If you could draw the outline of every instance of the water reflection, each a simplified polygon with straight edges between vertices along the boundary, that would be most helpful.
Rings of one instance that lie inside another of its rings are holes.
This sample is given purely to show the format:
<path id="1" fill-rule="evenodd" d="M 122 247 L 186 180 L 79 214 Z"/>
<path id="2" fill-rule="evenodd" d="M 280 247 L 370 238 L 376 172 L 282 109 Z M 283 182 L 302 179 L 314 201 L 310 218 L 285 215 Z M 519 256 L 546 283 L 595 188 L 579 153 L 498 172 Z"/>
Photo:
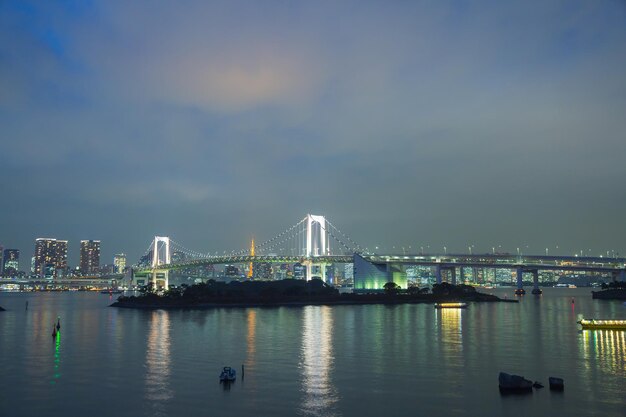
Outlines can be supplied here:
<path id="1" fill-rule="evenodd" d="M 584 358 L 587 360 L 594 358 L 600 360 L 603 366 L 602 367 L 608 371 L 623 373 L 626 371 L 626 332 L 613 330 L 582 330 L 582 345 L 584 353 Z"/>
<path id="2" fill-rule="evenodd" d="M 51 384 L 55 384 L 60 377 L 61 376 L 60 371 L 60 364 L 61 360 L 60 356 L 61 338 L 61 332 L 59 331 L 55 334 L 54 338 L 55 350 L 54 354 L 53 377 Z"/>
<path id="3" fill-rule="evenodd" d="M 164 409 L 166 402 L 172 398 L 173 394 L 169 386 L 170 366 L 170 322 L 169 313 L 165 311 L 155 311 L 151 313 L 149 328 L 146 358 L 146 395 L 147 403 L 151 405 L 156 416 L 166 415 Z"/>
<path id="4" fill-rule="evenodd" d="M 249 309 L 247 312 L 247 335 L 246 339 L 247 343 L 247 349 L 246 364 L 254 366 L 255 362 L 256 354 L 256 342 L 255 338 L 256 328 L 256 310 Z"/>
<path id="5" fill-rule="evenodd" d="M 450 308 L 442 308 L 437 311 L 437 319 L 441 324 L 441 341 L 446 344 L 449 349 L 458 352 L 462 352 L 462 309 Z"/>
<path id="6" fill-rule="evenodd" d="M 337 395 L 331 381 L 330 374 L 333 366 L 334 358 L 332 341 L 333 323 L 332 310 L 329 306 L 315 307 L 304 307 L 303 320 L 303 332 L 301 352 L 301 365 L 303 376 L 303 382 L 304 398 L 302 411 L 308 415 L 323 416 L 331 416 L 337 414 L 333 407 L 337 400 Z"/>

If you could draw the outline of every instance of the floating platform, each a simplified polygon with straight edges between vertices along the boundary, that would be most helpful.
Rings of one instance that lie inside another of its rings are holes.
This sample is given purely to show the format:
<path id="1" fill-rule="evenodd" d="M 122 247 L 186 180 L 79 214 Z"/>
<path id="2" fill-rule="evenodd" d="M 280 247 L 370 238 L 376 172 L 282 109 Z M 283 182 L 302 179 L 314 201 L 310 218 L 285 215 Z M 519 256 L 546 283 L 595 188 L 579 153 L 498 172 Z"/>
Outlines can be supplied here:
<path id="1" fill-rule="evenodd" d="M 626 320 L 600 320 L 590 319 L 592 320 L 580 319 L 577 323 L 581 325 L 583 329 L 596 330 L 626 330 Z"/>
<path id="2" fill-rule="evenodd" d="M 451 309 L 467 308 L 468 304 L 467 303 L 459 302 L 448 302 L 444 303 L 436 303 L 434 307 L 438 309 L 442 309 L 447 308 L 445 309 L 453 308 Z"/>

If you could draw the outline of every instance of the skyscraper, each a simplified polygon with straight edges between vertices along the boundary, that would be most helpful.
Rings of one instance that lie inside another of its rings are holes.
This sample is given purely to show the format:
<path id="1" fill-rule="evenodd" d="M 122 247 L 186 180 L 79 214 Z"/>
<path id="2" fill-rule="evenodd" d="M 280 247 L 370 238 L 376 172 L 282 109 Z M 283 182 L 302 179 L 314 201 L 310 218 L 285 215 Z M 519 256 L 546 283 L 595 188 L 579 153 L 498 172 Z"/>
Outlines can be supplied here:
<path id="1" fill-rule="evenodd" d="M 87 275 L 99 274 L 100 246 L 100 240 L 81 240 L 80 245 L 80 270 L 82 274 Z"/>
<path id="2" fill-rule="evenodd" d="M 35 274 L 51 278 L 54 276 L 62 275 L 67 269 L 67 240 L 59 240 L 52 238 L 37 238 L 35 246 Z"/>
<path id="3" fill-rule="evenodd" d="M 126 255 L 123 253 L 118 254 L 114 255 L 114 260 L 113 260 L 115 271 L 115 273 L 124 273 L 124 272 L 126 265 Z"/>
<path id="4" fill-rule="evenodd" d="M 19 254 L 21 252 L 17 249 L 6 249 L 3 251 L 2 266 L 2 276 L 12 276 L 16 275 L 19 269 Z"/>

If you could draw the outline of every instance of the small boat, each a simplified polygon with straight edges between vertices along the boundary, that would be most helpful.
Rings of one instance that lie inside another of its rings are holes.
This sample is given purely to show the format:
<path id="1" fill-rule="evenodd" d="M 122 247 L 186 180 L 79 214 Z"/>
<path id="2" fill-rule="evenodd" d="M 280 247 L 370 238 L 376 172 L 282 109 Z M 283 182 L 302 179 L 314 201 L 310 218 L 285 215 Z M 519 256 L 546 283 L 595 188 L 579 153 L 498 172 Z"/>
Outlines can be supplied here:
<path id="1" fill-rule="evenodd" d="M 592 320 L 581 319 L 577 323 L 581 325 L 583 330 L 626 330 L 626 320 L 600 320 L 590 319 Z"/>
<path id="2" fill-rule="evenodd" d="M 123 292 L 123 290 L 115 289 L 117 290 L 103 290 L 99 292 L 102 294 L 122 294 Z"/>
<path id="3" fill-rule="evenodd" d="M 227 367 L 224 367 L 220 375 L 220 382 L 231 382 L 235 380 L 236 378 L 236 371 L 230 367 L 225 366 Z"/>
<path id="4" fill-rule="evenodd" d="M 437 303 L 435 304 L 435 308 L 439 309 L 450 308 L 456 309 L 461 308 L 465 308 L 467 307 L 467 303 L 459 302 L 448 302 L 444 303 Z"/>

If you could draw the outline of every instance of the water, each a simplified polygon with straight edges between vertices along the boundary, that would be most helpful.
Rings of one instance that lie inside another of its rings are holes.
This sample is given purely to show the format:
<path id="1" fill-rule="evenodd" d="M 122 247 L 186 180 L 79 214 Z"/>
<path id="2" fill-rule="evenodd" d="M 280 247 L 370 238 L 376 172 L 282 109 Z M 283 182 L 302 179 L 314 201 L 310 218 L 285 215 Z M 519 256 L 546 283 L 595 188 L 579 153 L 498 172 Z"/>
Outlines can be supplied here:
<path id="1" fill-rule="evenodd" d="M 551 415 L 624 416 L 626 369 L 626 331 L 579 331 L 575 322 L 581 314 L 588 318 L 626 318 L 626 309 L 621 302 L 592 300 L 588 289 L 547 289 L 543 297 L 525 296 L 520 303 L 471 304 L 467 310 L 435 310 L 432 305 L 297 307 L 168 311 L 140 311 L 110 308 L 110 296 L 93 293 L 0 293 L 0 305 L 9 310 L 0 314 L 0 416 L 208 416 L 287 416 L 298 415 L 325 416 L 452 416 Z M 497 385 L 498 371 L 516 373 L 544 383 L 547 387 L 524 396 L 500 396 Z M 235 366 L 239 377 L 229 388 L 219 384 L 218 377 L 223 365 Z M 565 392 L 550 392 L 547 386 L 548 375 L 565 379 Z M 61 319 L 61 334 L 56 340 L 50 336 L 58 315 Z M 498 290 L 497 295 L 512 294 L 512 289 Z M 241 364 L 245 364 L 245 377 L 241 378 Z"/>

